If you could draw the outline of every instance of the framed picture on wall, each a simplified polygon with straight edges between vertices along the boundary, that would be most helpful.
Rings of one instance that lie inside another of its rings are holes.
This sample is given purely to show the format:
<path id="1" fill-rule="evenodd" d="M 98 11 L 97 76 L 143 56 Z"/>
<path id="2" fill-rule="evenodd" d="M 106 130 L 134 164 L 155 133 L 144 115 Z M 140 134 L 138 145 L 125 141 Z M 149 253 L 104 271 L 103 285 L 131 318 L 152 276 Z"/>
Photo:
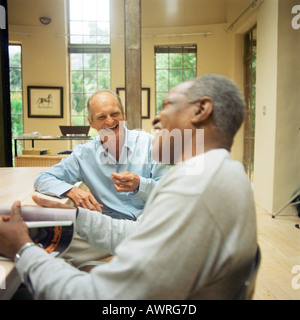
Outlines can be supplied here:
<path id="1" fill-rule="evenodd" d="M 150 117 L 150 88 L 142 88 L 141 107 L 141 113 L 142 119 L 149 119 Z M 124 109 L 125 113 L 126 113 L 125 94 L 125 88 L 116 88 L 116 92 L 119 96 L 122 102 Z"/>
<path id="2" fill-rule="evenodd" d="M 35 86 L 27 86 L 28 104 L 28 118 L 63 118 L 63 87 L 57 87 Z"/>

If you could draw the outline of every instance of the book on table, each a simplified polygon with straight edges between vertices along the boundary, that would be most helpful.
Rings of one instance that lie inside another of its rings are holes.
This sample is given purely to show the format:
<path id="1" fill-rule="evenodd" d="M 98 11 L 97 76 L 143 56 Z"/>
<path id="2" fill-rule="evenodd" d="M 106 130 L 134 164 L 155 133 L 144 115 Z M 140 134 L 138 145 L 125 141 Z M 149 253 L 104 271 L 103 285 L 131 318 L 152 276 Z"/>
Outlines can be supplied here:
<path id="1" fill-rule="evenodd" d="M 75 231 L 76 212 L 76 208 L 72 209 L 50 208 L 31 206 L 21 206 L 21 214 L 29 230 L 29 235 L 34 243 L 41 244 L 46 252 L 57 257 L 61 256 L 66 252 L 70 245 Z M 11 207 L 0 205 L 0 215 L 10 215 Z M 0 260 L 6 260 L 8 259 L 0 255 Z"/>

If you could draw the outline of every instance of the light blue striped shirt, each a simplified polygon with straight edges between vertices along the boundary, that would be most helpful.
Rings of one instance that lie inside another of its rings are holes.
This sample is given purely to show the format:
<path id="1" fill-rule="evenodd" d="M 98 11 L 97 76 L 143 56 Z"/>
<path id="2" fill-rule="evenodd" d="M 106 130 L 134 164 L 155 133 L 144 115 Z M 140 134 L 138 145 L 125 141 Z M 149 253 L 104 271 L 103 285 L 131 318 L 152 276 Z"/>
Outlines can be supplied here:
<path id="1" fill-rule="evenodd" d="M 151 154 L 153 136 L 143 131 L 135 130 L 129 130 L 125 127 L 125 141 L 118 163 L 112 155 L 104 150 L 99 140 L 99 136 L 95 137 L 93 141 L 80 145 L 76 146 L 70 155 L 59 163 L 53 166 L 47 171 L 42 173 L 35 179 L 34 186 L 36 191 L 53 196 L 62 197 L 62 195 L 73 187 L 75 183 L 80 181 L 84 182 L 99 203 L 104 205 L 102 212 L 116 218 L 137 218 L 142 212 L 147 199 L 151 191 L 160 179 L 168 170 L 167 166 L 162 164 L 157 163 L 152 159 Z M 140 176 L 140 183 L 138 191 L 128 192 L 118 192 L 114 187 L 114 182 L 111 177 L 112 172 L 120 173 L 126 171 L 132 172 Z"/>

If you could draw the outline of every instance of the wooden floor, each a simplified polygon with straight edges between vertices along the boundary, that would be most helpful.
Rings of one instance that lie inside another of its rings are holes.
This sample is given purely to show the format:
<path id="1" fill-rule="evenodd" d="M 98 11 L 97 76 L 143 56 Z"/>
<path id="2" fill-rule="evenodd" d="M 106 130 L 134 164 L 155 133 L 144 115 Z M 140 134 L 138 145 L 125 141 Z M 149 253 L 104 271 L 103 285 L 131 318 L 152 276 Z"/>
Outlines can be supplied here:
<path id="1" fill-rule="evenodd" d="M 256 289 L 253 300 L 300 300 L 300 289 L 293 288 L 292 281 L 294 277 L 298 275 L 296 282 L 300 287 L 300 230 L 294 226 L 300 223 L 300 217 L 293 215 L 280 214 L 273 218 L 269 213 L 257 206 L 257 216 L 258 238 L 258 242 L 260 246 L 262 258 L 256 283 Z M 292 274 L 292 270 L 295 265 L 299 265 L 299 270 L 296 274 Z"/>

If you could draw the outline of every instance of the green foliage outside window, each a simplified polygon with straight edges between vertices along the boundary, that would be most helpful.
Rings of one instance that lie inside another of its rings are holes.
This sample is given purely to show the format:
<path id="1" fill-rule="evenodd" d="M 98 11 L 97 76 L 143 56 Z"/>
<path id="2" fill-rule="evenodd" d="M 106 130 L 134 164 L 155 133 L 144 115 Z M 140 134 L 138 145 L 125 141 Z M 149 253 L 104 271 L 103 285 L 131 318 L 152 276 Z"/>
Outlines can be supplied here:
<path id="1" fill-rule="evenodd" d="M 71 71 L 72 93 L 72 125 L 89 125 L 87 118 L 87 102 L 89 97 L 96 91 L 102 89 L 110 89 L 110 53 L 71 53 Z M 89 135 L 94 135 L 96 134 L 92 129 Z"/>
<path id="2" fill-rule="evenodd" d="M 21 45 L 9 45 L 9 56 L 10 78 L 10 92 L 11 114 L 12 138 L 23 134 L 23 107 L 22 84 L 22 75 L 21 52 Z M 17 149 L 18 154 L 22 152 L 23 146 L 23 142 L 18 140 Z M 14 154 L 14 140 L 13 142 L 13 156 Z"/>
<path id="3" fill-rule="evenodd" d="M 196 77 L 196 52 L 191 53 L 185 52 L 183 47 L 182 52 L 178 53 L 172 53 L 172 47 L 163 50 L 167 50 L 170 52 L 165 52 L 159 53 L 159 48 L 158 48 L 155 56 L 156 68 L 156 113 L 160 113 L 163 99 L 165 98 L 169 90 L 181 82 L 192 79 Z"/>
<path id="4" fill-rule="evenodd" d="M 110 72 L 110 0 L 69 0 L 69 28 L 70 34 L 69 43 L 71 78 L 71 98 L 72 112 L 71 110 L 72 125 L 89 125 L 87 118 L 87 102 L 89 97 L 96 91 L 100 89 L 110 89 L 111 85 Z M 93 136 L 98 133 L 92 128 L 88 134 Z"/>

